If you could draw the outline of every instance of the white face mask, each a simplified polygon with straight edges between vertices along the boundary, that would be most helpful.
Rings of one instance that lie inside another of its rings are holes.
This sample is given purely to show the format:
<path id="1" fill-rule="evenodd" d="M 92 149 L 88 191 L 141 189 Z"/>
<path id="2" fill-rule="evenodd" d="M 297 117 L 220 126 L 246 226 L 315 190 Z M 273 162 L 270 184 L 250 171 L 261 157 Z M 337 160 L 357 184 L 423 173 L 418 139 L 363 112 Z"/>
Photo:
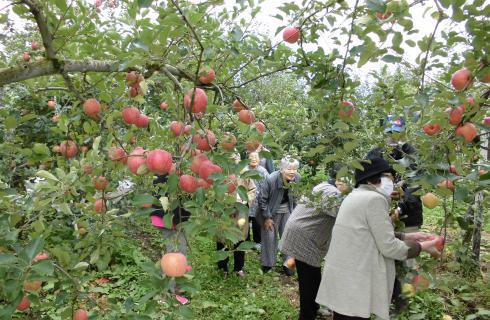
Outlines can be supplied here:
<path id="1" fill-rule="evenodd" d="M 381 185 L 378 187 L 377 188 L 378 191 L 387 197 L 390 198 L 391 195 L 394 190 L 394 185 L 393 180 L 387 177 L 383 176 L 381 178 Z"/>

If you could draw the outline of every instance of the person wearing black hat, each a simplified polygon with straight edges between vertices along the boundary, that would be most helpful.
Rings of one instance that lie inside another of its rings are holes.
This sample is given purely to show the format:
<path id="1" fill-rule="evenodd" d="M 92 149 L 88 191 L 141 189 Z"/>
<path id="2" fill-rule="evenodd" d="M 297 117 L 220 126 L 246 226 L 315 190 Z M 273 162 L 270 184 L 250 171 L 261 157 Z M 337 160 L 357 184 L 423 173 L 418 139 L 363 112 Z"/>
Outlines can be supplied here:
<path id="1" fill-rule="evenodd" d="M 362 164 L 363 170 L 355 169 L 356 187 L 344 200 L 341 204 L 333 230 L 329 250 L 325 259 L 325 265 L 319 290 L 316 298 L 316 302 L 329 308 L 334 314 L 333 319 L 369 319 L 372 313 L 382 319 L 389 319 L 390 298 L 392 293 L 395 276 L 395 260 L 403 260 L 418 256 L 421 251 L 425 251 L 436 257 L 441 254 L 436 248 L 436 240 L 428 240 L 429 234 L 419 232 L 407 234 L 395 232 L 388 214 L 390 207 L 390 197 L 393 190 L 393 170 L 385 159 L 381 158 L 366 159 Z"/>

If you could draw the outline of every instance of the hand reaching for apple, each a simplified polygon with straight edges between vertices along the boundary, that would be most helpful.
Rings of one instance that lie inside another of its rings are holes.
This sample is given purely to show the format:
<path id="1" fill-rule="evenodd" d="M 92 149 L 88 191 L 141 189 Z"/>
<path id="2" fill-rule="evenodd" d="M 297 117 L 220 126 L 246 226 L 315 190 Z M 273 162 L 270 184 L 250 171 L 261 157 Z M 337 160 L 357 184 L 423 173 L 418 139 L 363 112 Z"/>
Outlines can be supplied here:
<path id="1" fill-rule="evenodd" d="M 273 219 L 268 218 L 270 219 L 265 219 L 264 224 L 265 229 L 268 230 L 272 230 L 273 226 Z"/>
<path id="2" fill-rule="evenodd" d="M 433 239 L 429 240 L 420 242 L 421 247 L 422 251 L 428 252 L 433 258 L 439 258 L 442 252 L 443 246 L 441 247 L 441 239 L 445 239 L 442 237 L 436 237 Z"/>
<path id="3" fill-rule="evenodd" d="M 404 236 L 404 240 L 407 240 L 421 242 L 428 240 L 431 236 L 432 235 L 422 232 L 416 232 L 412 233 L 405 233 Z"/>

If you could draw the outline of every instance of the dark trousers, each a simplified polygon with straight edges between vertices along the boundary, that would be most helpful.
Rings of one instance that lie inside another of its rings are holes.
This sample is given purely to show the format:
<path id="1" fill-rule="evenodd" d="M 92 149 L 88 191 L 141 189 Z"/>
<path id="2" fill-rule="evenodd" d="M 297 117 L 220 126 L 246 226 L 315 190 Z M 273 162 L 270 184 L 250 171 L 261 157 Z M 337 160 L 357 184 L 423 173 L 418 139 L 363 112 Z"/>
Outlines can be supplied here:
<path id="1" fill-rule="evenodd" d="M 298 279 L 299 287 L 300 305 L 300 309 L 299 320 L 311 320 L 315 319 L 319 306 L 315 301 L 318 290 L 320 285 L 321 279 L 321 268 L 312 266 L 304 262 L 295 259 L 296 264 Z"/>
<path id="2" fill-rule="evenodd" d="M 245 252 L 243 251 L 236 251 L 236 249 L 233 253 L 234 257 L 234 271 L 237 272 L 243 269 L 245 260 Z M 228 266 L 229 258 L 227 257 L 226 259 L 218 261 L 218 268 L 223 270 L 228 273 Z M 226 252 L 228 249 L 223 243 L 219 242 L 217 242 L 217 250 L 222 250 L 224 247 Z M 240 241 L 234 245 L 233 249 L 235 249 L 244 241 Z"/>
<path id="3" fill-rule="evenodd" d="M 252 226 L 252 238 L 254 243 L 260 244 L 261 242 L 261 233 L 260 226 L 255 217 L 249 217 L 249 221 L 251 222 Z M 249 242 L 251 239 L 250 227 L 249 229 L 247 239 Z"/>
<path id="4" fill-rule="evenodd" d="M 369 320 L 370 318 L 357 317 L 353 316 L 348 316 L 344 315 L 334 312 L 333 313 L 333 320 Z"/>

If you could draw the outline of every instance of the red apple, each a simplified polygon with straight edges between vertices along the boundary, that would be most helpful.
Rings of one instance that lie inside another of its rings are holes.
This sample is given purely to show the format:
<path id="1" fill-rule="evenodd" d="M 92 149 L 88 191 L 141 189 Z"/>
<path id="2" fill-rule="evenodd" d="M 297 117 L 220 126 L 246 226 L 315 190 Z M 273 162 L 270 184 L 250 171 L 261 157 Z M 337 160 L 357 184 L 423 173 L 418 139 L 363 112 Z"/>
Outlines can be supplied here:
<path id="1" fill-rule="evenodd" d="M 138 174 L 137 172 L 140 167 L 147 162 L 144 155 L 145 151 L 142 147 L 136 147 L 130 154 L 127 160 L 127 165 L 130 171 L 134 174 Z"/>
<path id="2" fill-rule="evenodd" d="M 490 116 L 485 116 L 482 121 L 482 124 L 485 126 L 490 126 Z"/>
<path id="3" fill-rule="evenodd" d="M 89 319 L 88 314 L 88 312 L 84 309 L 79 309 L 75 311 L 73 315 L 73 320 L 87 320 Z"/>
<path id="4" fill-rule="evenodd" d="M 241 111 L 241 110 L 245 110 L 247 108 L 237 99 L 235 100 L 234 100 L 233 104 L 233 108 L 234 112 L 238 112 L 237 113 Z"/>
<path id="5" fill-rule="evenodd" d="M 136 124 L 137 121 L 140 115 L 140 111 L 137 108 L 133 107 L 127 107 L 122 110 L 122 115 L 123 119 L 126 124 Z"/>
<path id="6" fill-rule="evenodd" d="M 172 132 L 174 135 L 175 136 L 179 136 L 183 133 L 184 125 L 182 122 L 176 121 L 172 121 L 169 127 Z"/>
<path id="7" fill-rule="evenodd" d="M 92 165 L 85 165 L 83 168 L 84 173 L 88 175 L 92 173 L 93 172 L 93 168 Z"/>
<path id="8" fill-rule="evenodd" d="M 452 173 L 456 174 L 457 176 L 458 174 L 458 173 L 455 165 L 450 165 L 449 171 Z"/>
<path id="9" fill-rule="evenodd" d="M 200 88 L 195 88 L 195 90 L 193 89 L 189 90 L 184 97 L 184 106 L 187 110 L 192 112 L 194 113 L 198 113 L 202 112 L 203 114 L 206 110 L 208 101 L 207 96 L 204 90 Z M 191 106 L 191 101 L 192 103 L 192 109 Z"/>
<path id="10" fill-rule="evenodd" d="M 455 187 L 453 181 L 449 179 L 446 179 L 446 180 L 439 182 L 437 186 L 443 189 L 447 189 L 453 192 L 455 191 Z"/>
<path id="11" fill-rule="evenodd" d="M 184 129 L 183 131 L 184 135 L 189 135 L 191 133 L 192 127 L 191 125 L 185 125 Z"/>
<path id="12" fill-rule="evenodd" d="M 285 42 L 292 43 L 296 43 L 299 39 L 301 34 L 299 29 L 294 27 L 286 27 L 283 31 L 283 39 Z"/>
<path id="13" fill-rule="evenodd" d="M 17 305 L 16 309 L 20 311 L 24 311 L 29 308 L 30 304 L 30 301 L 25 295 L 21 300 L 19 304 Z"/>
<path id="14" fill-rule="evenodd" d="M 29 62 L 30 60 L 30 54 L 28 52 L 24 52 L 23 55 L 23 59 L 25 62 Z"/>
<path id="15" fill-rule="evenodd" d="M 186 257 L 182 253 L 174 252 L 164 254 L 160 262 L 162 271 L 166 275 L 170 277 L 181 277 L 186 273 L 187 261 Z"/>
<path id="16" fill-rule="evenodd" d="M 190 168 L 191 171 L 197 174 L 199 174 L 199 170 L 201 166 L 204 162 L 211 162 L 205 154 L 199 154 L 194 157 L 191 163 Z"/>
<path id="17" fill-rule="evenodd" d="M 456 129 L 456 135 L 459 136 L 463 136 L 464 138 L 467 143 L 472 141 L 478 134 L 477 130 L 474 124 L 470 123 L 471 122 L 467 122 L 460 126 Z"/>
<path id="18" fill-rule="evenodd" d="M 150 151 L 147 155 L 146 164 L 149 170 L 159 175 L 166 174 L 169 172 L 172 166 L 172 155 L 168 152 L 164 150 L 157 149 Z"/>
<path id="19" fill-rule="evenodd" d="M 199 81 L 204 84 L 209 84 L 213 82 L 215 78 L 215 71 L 211 68 L 207 67 L 203 67 L 199 72 Z"/>
<path id="20" fill-rule="evenodd" d="M 97 115 L 101 110 L 101 106 L 99 102 L 95 99 L 93 98 L 92 98 L 85 100 L 85 101 L 83 105 L 84 113 L 90 117 L 93 117 Z"/>
<path id="21" fill-rule="evenodd" d="M 232 193 L 236 190 L 238 186 L 238 182 L 236 176 L 233 174 L 228 176 L 225 179 L 225 183 L 227 184 L 228 188 L 228 193 Z"/>
<path id="22" fill-rule="evenodd" d="M 237 141 L 236 137 L 232 134 L 230 133 L 226 133 L 224 136 L 220 145 L 221 145 L 223 149 L 230 151 L 234 150 Z"/>
<path id="23" fill-rule="evenodd" d="M 168 110 L 169 105 L 167 104 L 169 103 L 163 102 L 160 104 L 160 109 L 164 110 Z"/>
<path id="24" fill-rule="evenodd" d="M 212 148 L 216 143 L 216 138 L 213 132 L 209 130 L 206 129 L 206 135 L 202 134 L 197 134 L 193 136 L 193 142 L 197 144 L 196 149 L 203 151 L 210 151 Z"/>
<path id="25" fill-rule="evenodd" d="M 462 109 L 461 106 L 451 110 L 449 117 L 449 123 L 452 125 L 459 125 L 461 122 L 463 118 L 463 116 L 464 106 Z"/>
<path id="26" fill-rule="evenodd" d="M 34 50 L 38 50 L 40 46 L 39 45 L 36 41 L 33 41 L 31 44 L 31 49 Z"/>
<path id="27" fill-rule="evenodd" d="M 48 108 L 50 109 L 54 109 L 56 106 L 56 102 L 52 100 L 49 100 L 47 104 Z"/>
<path id="28" fill-rule="evenodd" d="M 135 71 L 131 71 L 126 74 L 126 82 L 130 85 L 131 85 L 137 82 L 138 78 L 138 76 Z"/>
<path id="29" fill-rule="evenodd" d="M 81 146 L 80 148 L 80 152 L 83 153 L 87 153 L 89 149 L 87 146 Z"/>
<path id="30" fill-rule="evenodd" d="M 428 288 L 430 284 L 429 280 L 424 277 L 421 275 L 416 275 L 412 280 L 412 284 L 418 289 L 426 289 Z"/>
<path id="31" fill-rule="evenodd" d="M 454 73 L 451 78 L 451 83 L 455 90 L 460 91 L 464 90 L 471 84 L 472 80 L 472 78 L 471 71 L 466 68 L 462 68 Z"/>
<path id="32" fill-rule="evenodd" d="M 109 183 L 107 179 L 103 176 L 97 176 L 99 177 L 94 177 L 92 181 L 95 188 L 95 189 L 100 190 L 105 190 L 107 187 Z"/>
<path id="33" fill-rule="evenodd" d="M 34 280 L 32 281 L 28 281 L 24 282 L 23 286 L 24 290 L 31 292 L 32 291 L 37 291 L 41 288 L 42 282 L 43 281 L 38 280 Z"/>
<path id="34" fill-rule="evenodd" d="M 204 180 L 200 178 L 197 179 L 198 187 L 198 188 L 202 188 L 206 190 L 211 186 L 211 185 Z"/>
<path id="35" fill-rule="evenodd" d="M 437 134 L 441 131 L 441 128 L 439 124 L 437 123 L 433 124 L 427 124 L 423 126 L 423 129 L 426 134 L 430 136 Z"/>
<path id="36" fill-rule="evenodd" d="M 127 159 L 127 155 L 123 148 L 114 146 L 109 149 L 109 158 L 110 160 L 122 163 L 126 163 Z"/>
<path id="37" fill-rule="evenodd" d="M 253 152 L 257 150 L 259 148 L 260 144 L 261 143 L 257 140 L 251 139 L 253 140 L 249 140 L 245 143 L 247 151 L 249 152 Z"/>
<path id="38" fill-rule="evenodd" d="M 198 186 L 198 183 L 196 178 L 190 175 L 181 175 L 179 179 L 179 188 L 184 191 L 189 193 L 193 193 L 197 190 Z"/>
<path id="39" fill-rule="evenodd" d="M 136 145 L 137 140 L 138 139 L 134 136 L 131 136 L 129 140 L 129 143 L 134 145 L 135 143 Z"/>
<path id="40" fill-rule="evenodd" d="M 102 213 L 106 212 L 107 209 L 106 204 L 104 199 L 97 199 L 94 204 L 94 209 L 96 213 Z"/>
<path id="41" fill-rule="evenodd" d="M 66 159 L 72 158 L 76 155 L 78 151 L 78 147 L 77 146 L 73 141 L 69 140 L 68 141 L 62 142 L 60 145 L 60 152 Z"/>
<path id="42" fill-rule="evenodd" d="M 353 105 L 351 102 L 347 101 L 343 101 L 341 106 L 338 112 L 339 117 L 343 119 L 345 118 L 349 118 L 352 116 L 354 109 Z"/>
<path id="43" fill-rule="evenodd" d="M 145 128 L 147 127 L 149 123 L 149 119 L 146 115 L 142 114 L 140 114 L 135 124 L 138 128 Z"/>
<path id="44" fill-rule="evenodd" d="M 239 120 L 244 123 L 247 124 L 252 124 L 255 120 L 255 115 L 253 111 L 247 110 L 241 110 L 239 113 Z"/>
<path id="45" fill-rule="evenodd" d="M 266 129 L 265 125 L 264 123 L 259 121 L 260 122 L 256 122 L 255 125 L 256 130 L 262 133 L 264 133 Z"/>
<path id="46" fill-rule="evenodd" d="M 199 169 L 199 176 L 203 179 L 209 184 L 213 184 L 214 180 L 213 180 L 209 177 L 214 173 L 221 173 L 222 171 L 221 167 L 212 163 L 213 162 L 206 162 L 202 163 Z"/>
<path id="47" fill-rule="evenodd" d="M 376 17 L 380 20 L 385 20 L 392 16 L 392 12 L 388 11 L 384 12 L 386 13 L 378 12 L 376 12 Z"/>
<path id="48" fill-rule="evenodd" d="M 49 259 L 50 257 L 48 253 L 46 252 L 42 252 L 38 254 L 33 258 L 34 263 L 35 262 Z"/>

